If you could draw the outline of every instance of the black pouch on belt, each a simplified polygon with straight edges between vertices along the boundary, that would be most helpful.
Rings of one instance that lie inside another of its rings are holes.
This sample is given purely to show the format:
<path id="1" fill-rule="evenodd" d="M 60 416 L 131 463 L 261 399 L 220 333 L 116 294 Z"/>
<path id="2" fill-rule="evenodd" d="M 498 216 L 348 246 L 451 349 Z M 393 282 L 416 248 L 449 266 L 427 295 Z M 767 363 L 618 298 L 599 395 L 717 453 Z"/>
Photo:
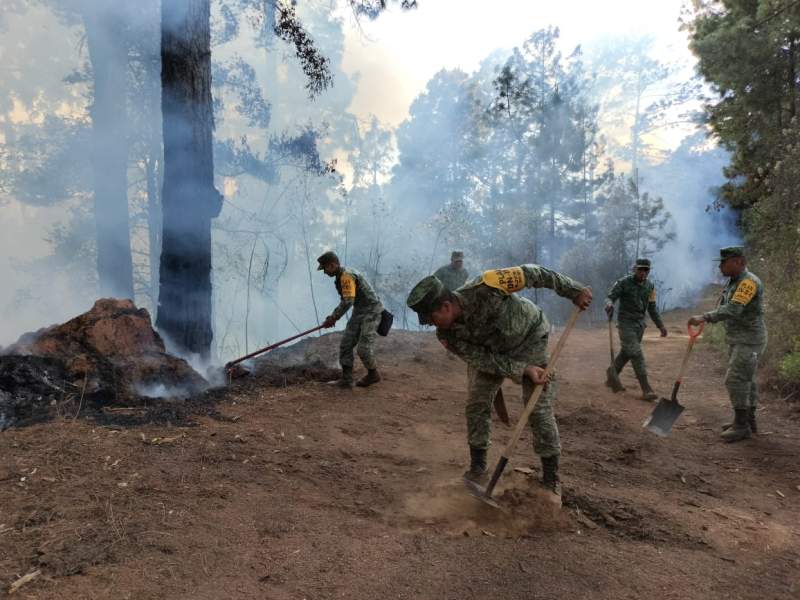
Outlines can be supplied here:
<path id="1" fill-rule="evenodd" d="M 394 317 L 392 313 L 385 309 L 384 309 L 381 314 L 380 322 L 377 328 L 377 333 L 382 336 L 387 336 L 391 329 L 393 323 Z"/>

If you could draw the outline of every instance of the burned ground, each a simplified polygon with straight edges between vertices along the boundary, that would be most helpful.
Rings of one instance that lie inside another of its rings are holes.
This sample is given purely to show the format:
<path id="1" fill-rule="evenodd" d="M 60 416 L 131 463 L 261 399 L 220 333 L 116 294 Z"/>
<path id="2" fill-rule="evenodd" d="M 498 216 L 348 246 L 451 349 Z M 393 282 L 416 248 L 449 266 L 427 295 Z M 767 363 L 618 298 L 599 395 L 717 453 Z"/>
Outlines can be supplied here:
<path id="1" fill-rule="evenodd" d="M 561 383 L 558 411 L 563 441 L 564 509 L 554 508 L 534 483 L 539 474 L 527 439 L 519 445 L 498 492 L 506 512 L 489 510 L 466 494 L 459 479 L 467 459 L 463 418 L 465 371 L 462 363 L 448 356 L 430 333 L 395 332 L 378 344 L 384 382 L 369 389 L 340 390 L 315 380 L 291 385 L 258 373 L 310 363 L 321 379 L 334 360 L 338 334 L 315 338 L 257 364 L 254 375 L 208 394 L 208 413 L 196 412 L 187 425 L 76 420 L 69 415 L 0 434 L 0 575 L 4 590 L 22 575 L 40 573 L 16 594 L 28 598 L 267 598 L 271 599 L 478 598 L 796 598 L 800 584 L 800 466 L 800 425 L 795 408 L 768 394 L 759 413 L 762 434 L 741 444 L 723 445 L 716 437 L 729 412 L 718 355 L 704 343 L 695 355 L 680 396 L 688 408 L 669 439 L 656 438 L 640 427 L 652 406 L 636 399 L 634 378 L 627 371 L 622 378 L 629 391 L 615 396 L 602 385 L 607 354 L 604 329 L 577 329 L 559 369 Z M 648 329 L 644 344 L 658 391 L 668 391 L 685 338 L 680 315 L 673 315 L 666 340 Z M 492 460 L 511 431 L 496 422 Z M 512 419 L 518 411 L 516 386 L 505 384 Z"/>

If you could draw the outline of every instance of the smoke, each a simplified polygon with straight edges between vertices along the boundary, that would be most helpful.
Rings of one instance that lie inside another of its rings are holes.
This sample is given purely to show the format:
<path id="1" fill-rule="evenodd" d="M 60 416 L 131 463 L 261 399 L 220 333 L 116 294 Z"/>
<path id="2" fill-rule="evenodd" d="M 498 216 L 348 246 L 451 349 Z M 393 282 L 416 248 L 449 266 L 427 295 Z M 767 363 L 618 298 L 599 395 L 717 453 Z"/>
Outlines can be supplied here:
<path id="1" fill-rule="evenodd" d="M 323 54 L 329 58 L 335 85 L 309 103 L 301 63 L 255 19 L 241 18 L 233 25 L 221 6 L 214 4 L 215 38 L 212 54 L 214 72 L 216 188 L 224 192 L 223 210 L 213 224 L 213 304 L 215 361 L 220 363 L 319 324 L 339 301 L 332 281 L 316 270 L 316 257 L 329 248 L 367 275 L 401 326 L 417 327 L 403 305 L 409 288 L 420 278 L 448 262 L 451 249 L 465 250 L 470 273 L 518 262 L 540 261 L 554 269 L 579 234 L 580 216 L 566 210 L 554 215 L 561 242 L 548 248 L 535 243 L 534 227 L 547 227 L 531 220 L 527 187 L 505 190 L 505 216 L 494 209 L 511 143 L 503 129 L 485 144 L 473 143 L 487 133 L 474 114 L 487 111 L 496 91 L 492 84 L 511 51 L 497 48 L 530 35 L 536 26 L 523 19 L 515 20 L 513 34 L 504 36 L 492 10 L 491 26 L 463 63 L 455 46 L 444 56 L 416 48 L 413 24 L 442 11 L 383 15 L 376 26 L 390 29 L 396 20 L 414 64 L 398 71 L 391 67 L 395 38 L 353 41 L 352 23 L 325 3 L 299 3 L 298 15 Z M 155 314 L 158 286 L 161 168 L 160 94 L 157 3 L 153 0 L 124 15 L 125 36 L 100 36 L 92 54 L 82 42 L 87 26 L 80 13 L 58 14 L 38 5 L 3 19 L 3 91 L 0 100 L 0 161 L 11 176 L 0 179 L 0 253 L 8 258 L 0 263 L 0 345 L 14 340 L 24 331 L 62 321 L 89 308 L 98 294 L 96 228 L 92 194 L 97 187 L 119 186 L 120 179 L 97 183 L 104 170 L 92 170 L 91 132 L 95 85 L 92 55 L 115 56 L 108 45 L 138 43 L 126 66 L 125 130 L 99 133 L 125 139 L 127 151 L 126 189 L 135 301 Z M 713 278 L 704 258 L 736 238 L 728 215 L 706 211 L 726 157 L 720 151 L 698 152 L 698 139 L 691 139 L 659 164 L 641 166 L 642 190 L 663 198 L 672 216 L 676 239 L 657 254 L 655 272 L 675 304 Z M 310 131 L 321 162 L 337 160 L 336 173 L 326 172 L 274 141 L 299 138 Z M 577 43 L 588 43 L 593 31 L 564 31 L 570 42 L 559 45 L 565 62 Z M 85 5 L 102 16 L 120 4 L 99 0 Z M 440 47 L 442 23 L 452 26 L 452 16 L 427 30 Z M 194 360 L 192 366 L 212 379 L 216 371 Z M 548 199 L 543 195 L 538 208 L 547 216 Z M 596 173 L 603 172 L 605 155 L 597 159 Z M 607 128 L 598 134 L 610 137 L 620 133 Z M 112 262 L 107 270 L 122 272 L 123 267 Z M 34 31 L 49 32 L 33 40 Z"/>
<path id="2" fill-rule="evenodd" d="M 686 138 L 666 162 L 643 170 L 641 187 L 663 197 L 674 224 L 675 239 L 654 256 L 653 276 L 662 282 L 662 300 L 669 306 L 687 306 L 696 299 L 696 293 L 719 276 L 717 265 L 713 259 L 718 257 L 720 247 L 741 243 L 741 238 L 735 226 L 735 215 L 728 208 L 714 208 L 715 188 L 723 184 L 722 168 L 728 163 L 728 153 L 721 149 L 709 146 L 702 131 Z"/>

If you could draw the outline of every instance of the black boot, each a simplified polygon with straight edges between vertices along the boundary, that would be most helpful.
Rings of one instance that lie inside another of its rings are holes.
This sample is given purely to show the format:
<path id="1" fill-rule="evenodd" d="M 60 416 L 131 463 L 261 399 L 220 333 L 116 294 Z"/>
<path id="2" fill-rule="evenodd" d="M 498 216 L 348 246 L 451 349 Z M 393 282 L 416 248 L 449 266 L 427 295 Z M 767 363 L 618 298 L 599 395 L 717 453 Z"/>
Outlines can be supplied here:
<path id="1" fill-rule="evenodd" d="M 360 387 L 367 387 L 381 381 L 381 378 L 377 370 L 378 369 L 369 369 L 367 374 L 358 381 L 356 385 Z"/>
<path id="2" fill-rule="evenodd" d="M 750 407 L 748 410 L 748 420 L 751 432 L 755 435 L 757 432 L 756 411 L 756 407 Z M 722 430 L 723 432 L 728 430 L 734 426 L 733 422 L 723 425 Z"/>
<path id="3" fill-rule="evenodd" d="M 735 409 L 734 421 L 731 426 L 721 434 L 722 439 L 727 442 L 734 442 L 750 438 L 751 436 L 751 429 L 749 423 L 749 409 Z"/>
<path id="4" fill-rule="evenodd" d="M 658 397 L 650 386 L 647 375 L 640 377 L 636 376 L 639 382 L 642 390 L 642 399 L 646 401 L 654 401 L 658 399 Z"/>
<path id="5" fill-rule="evenodd" d="M 560 497 L 561 495 L 561 488 L 560 479 L 558 474 L 559 464 L 559 455 L 541 458 L 542 468 L 542 485 L 548 490 Z"/>
<path id="6" fill-rule="evenodd" d="M 607 368 L 607 378 L 605 382 L 605 385 L 610 388 L 616 393 L 617 392 L 625 391 L 625 388 L 622 384 L 619 378 L 619 374 L 613 365 Z"/>
<path id="7" fill-rule="evenodd" d="M 485 483 L 487 479 L 487 465 L 486 460 L 487 454 L 487 450 L 470 446 L 470 469 L 462 475 L 464 478 L 475 482 L 481 484 Z"/>
<path id="8" fill-rule="evenodd" d="M 338 387 L 350 389 L 353 387 L 353 367 L 351 366 L 349 367 L 342 367 L 342 374 L 340 379 L 335 382 Z"/>

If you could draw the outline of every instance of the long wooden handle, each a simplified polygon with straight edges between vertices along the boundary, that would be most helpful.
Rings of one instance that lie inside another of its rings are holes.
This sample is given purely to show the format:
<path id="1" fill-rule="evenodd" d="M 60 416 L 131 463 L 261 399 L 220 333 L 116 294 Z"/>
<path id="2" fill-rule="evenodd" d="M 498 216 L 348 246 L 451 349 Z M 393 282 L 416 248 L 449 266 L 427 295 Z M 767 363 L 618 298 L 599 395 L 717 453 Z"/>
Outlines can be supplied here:
<path id="1" fill-rule="evenodd" d="M 674 384 L 671 396 L 671 400 L 676 403 L 677 399 L 677 395 L 685 373 L 693 347 L 697 339 L 702 334 L 704 327 L 702 323 L 698 330 L 693 330 L 690 324 L 688 328 L 689 338 L 686 350 L 684 354 L 678 376 Z"/>
<path id="2" fill-rule="evenodd" d="M 538 400 L 545 386 L 537 385 L 534 390 L 532 395 L 525 407 L 517 423 L 510 439 L 503 451 L 502 457 L 509 458 Z M 553 370 L 569 335 L 574 327 L 576 322 L 582 311 L 579 307 L 575 307 L 566 325 L 564 330 L 555 347 L 546 366 L 543 377 L 547 378 Z"/>
<path id="3" fill-rule="evenodd" d="M 500 457 L 485 491 L 486 497 L 491 497 L 493 491 L 509 460 L 511 454 L 544 388 L 542 385 L 536 385 L 532 395 L 528 401 L 517 423 L 510 439 Z M 547 378 L 554 368 L 568 337 L 574 326 L 581 312 L 581 308 L 575 307 L 555 348 L 546 366 L 543 377 Z"/>
<path id="4" fill-rule="evenodd" d="M 323 328 L 325 326 L 321 325 L 297 334 L 291 337 L 255 351 L 225 364 L 225 368 L 229 369 L 233 366 L 248 359 L 259 355 L 283 345 L 289 342 L 314 332 Z"/>
<path id="5" fill-rule="evenodd" d="M 613 323 L 612 325 L 613 318 L 609 317 L 608 321 L 609 337 L 609 342 L 611 362 L 614 362 L 614 355 L 613 332 Z"/>

